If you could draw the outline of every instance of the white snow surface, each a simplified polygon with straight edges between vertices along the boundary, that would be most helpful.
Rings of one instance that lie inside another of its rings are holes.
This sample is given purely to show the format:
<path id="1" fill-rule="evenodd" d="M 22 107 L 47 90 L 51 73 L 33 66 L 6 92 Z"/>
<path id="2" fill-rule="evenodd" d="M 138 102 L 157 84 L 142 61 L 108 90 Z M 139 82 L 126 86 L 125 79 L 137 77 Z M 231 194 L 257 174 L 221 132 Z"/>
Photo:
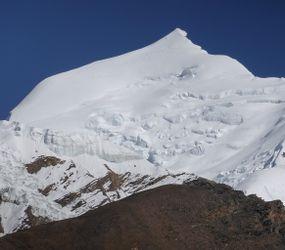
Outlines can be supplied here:
<path id="1" fill-rule="evenodd" d="M 31 162 L 40 155 L 52 155 L 66 160 L 67 168 L 71 161 L 76 164 L 78 172 L 73 175 L 74 181 L 68 188 L 68 192 L 74 192 L 89 182 L 87 172 L 98 179 L 106 174 L 105 164 L 112 167 L 115 172 L 123 174 L 129 172 L 136 177 L 146 175 L 158 177 L 171 172 L 171 177 L 184 172 L 183 178 L 168 178 L 157 184 L 180 183 L 190 177 L 191 173 L 230 185 L 247 193 L 254 193 L 267 200 L 280 199 L 285 203 L 285 155 L 284 151 L 285 127 L 285 78 L 260 78 L 255 76 L 237 61 L 229 57 L 220 55 L 211 55 L 190 41 L 186 36 L 186 32 L 177 29 L 153 44 L 141 49 L 113 58 L 92 63 L 83 67 L 50 77 L 41 82 L 11 113 L 10 121 L 2 121 L 0 128 L 0 182 L 3 190 L 8 192 L 10 201 L 15 195 L 20 204 L 30 204 L 36 213 L 54 220 L 75 216 L 101 203 L 99 194 L 85 199 L 90 206 L 72 212 L 70 207 L 59 208 L 53 201 L 66 194 L 67 190 L 60 187 L 46 198 L 34 189 L 52 183 L 46 180 L 50 178 L 57 180 L 66 173 L 60 168 L 44 169 L 35 175 L 27 173 L 24 164 Z M 0 212 L 6 233 L 17 229 L 18 222 L 12 219 L 11 214 L 19 214 L 18 221 L 21 219 L 22 207 L 12 202 L 0 204 Z M 132 193 L 125 191 L 123 197 Z"/>

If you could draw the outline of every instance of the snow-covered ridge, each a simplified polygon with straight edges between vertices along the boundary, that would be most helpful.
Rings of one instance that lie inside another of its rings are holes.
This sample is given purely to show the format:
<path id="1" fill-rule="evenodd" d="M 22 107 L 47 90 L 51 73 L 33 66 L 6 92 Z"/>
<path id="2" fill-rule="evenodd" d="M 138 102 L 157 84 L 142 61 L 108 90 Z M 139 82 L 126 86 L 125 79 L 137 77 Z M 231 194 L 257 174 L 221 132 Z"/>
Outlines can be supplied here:
<path id="1" fill-rule="evenodd" d="M 177 29 L 155 43 L 139 50 L 113 58 L 93 63 L 49 78 L 43 81 L 12 111 L 10 121 L 2 121 L 0 125 L 0 174 L 1 192 L 0 216 L 5 233 L 19 229 L 31 214 L 43 219 L 55 220 L 75 216 L 95 207 L 144 189 L 168 183 L 181 183 L 185 180 L 194 178 L 194 174 L 231 185 L 248 193 L 256 193 L 267 200 L 280 199 L 285 202 L 283 179 L 285 175 L 285 155 L 284 151 L 285 127 L 285 80 L 281 78 L 259 78 L 254 76 L 237 61 L 226 56 L 210 55 L 188 39 L 184 31 Z M 33 173 L 33 169 L 52 160 L 56 162 Z M 32 170 L 27 170 L 27 166 L 32 166 Z M 16 214 L 16 220 L 11 219 Z"/>

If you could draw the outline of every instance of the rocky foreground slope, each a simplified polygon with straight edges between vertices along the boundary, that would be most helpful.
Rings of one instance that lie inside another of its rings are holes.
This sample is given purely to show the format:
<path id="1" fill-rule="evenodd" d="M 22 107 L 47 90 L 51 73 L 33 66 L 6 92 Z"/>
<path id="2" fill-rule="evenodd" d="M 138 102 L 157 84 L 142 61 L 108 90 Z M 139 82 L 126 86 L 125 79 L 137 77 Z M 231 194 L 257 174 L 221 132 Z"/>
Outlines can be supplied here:
<path id="1" fill-rule="evenodd" d="M 241 191 L 235 191 L 225 185 L 212 182 L 200 178 L 181 185 L 168 185 L 142 192 L 119 201 L 101 207 L 76 218 L 34 227 L 28 230 L 7 235 L 0 239 L 0 249 L 7 249 L 117 249 L 244 249 L 285 249 L 285 213 L 283 205 L 280 201 L 265 202 L 254 195 L 246 196 Z"/>

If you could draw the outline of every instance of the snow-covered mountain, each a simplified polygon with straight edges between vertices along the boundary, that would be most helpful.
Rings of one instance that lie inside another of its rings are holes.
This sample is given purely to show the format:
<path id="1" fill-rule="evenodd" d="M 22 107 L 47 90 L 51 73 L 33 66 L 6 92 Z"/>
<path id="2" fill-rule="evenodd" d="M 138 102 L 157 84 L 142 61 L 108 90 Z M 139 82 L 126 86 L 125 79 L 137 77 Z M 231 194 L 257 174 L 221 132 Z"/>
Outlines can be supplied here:
<path id="1" fill-rule="evenodd" d="M 168 183 L 178 183 L 195 178 L 193 174 L 228 184 L 247 193 L 255 193 L 267 200 L 278 199 L 285 201 L 285 187 L 282 182 L 285 175 L 285 154 L 283 148 L 285 133 L 285 78 L 259 78 L 254 76 L 242 65 L 230 57 L 218 55 L 211 55 L 190 41 L 186 36 L 186 32 L 176 29 L 164 38 L 142 49 L 113 58 L 92 63 L 77 69 L 47 78 L 42 82 L 13 110 L 9 121 L 2 121 L 0 127 L 0 210 L 1 224 L 5 233 L 45 221 L 62 219 L 79 215 L 90 209 L 121 198 L 144 189 Z"/>

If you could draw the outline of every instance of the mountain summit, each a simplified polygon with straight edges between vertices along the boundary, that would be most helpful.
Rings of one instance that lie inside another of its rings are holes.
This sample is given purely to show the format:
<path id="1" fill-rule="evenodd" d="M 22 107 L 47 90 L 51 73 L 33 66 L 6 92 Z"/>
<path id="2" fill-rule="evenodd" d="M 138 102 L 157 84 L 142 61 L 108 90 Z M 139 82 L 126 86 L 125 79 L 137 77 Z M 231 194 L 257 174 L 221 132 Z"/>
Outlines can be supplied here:
<path id="1" fill-rule="evenodd" d="M 228 57 L 222 56 L 211 56 L 199 47 L 186 38 L 187 33 L 179 29 L 175 29 L 174 31 L 153 44 L 139 50 L 109 59 L 92 63 L 77 69 L 73 70 L 50 77 L 44 80 L 12 111 L 10 120 L 38 125 L 38 121 L 48 119 L 53 119 L 54 117 L 79 108 L 87 103 L 97 100 L 110 92 L 124 89 L 139 82 L 152 78 L 165 78 L 172 75 L 179 75 L 186 69 L 190 69 L 201 79 L 207 79 L 226 75 L 231 77 L 252 76 L 240 63 Z M 129 105 L 132 105 L 133 101 L 131 98 Z"/>
<path id="2" fill-rule="evenodd" d="M 267 200 L 280 199 L 285 202 L 285 190 L 283 177 L 285 173 L 284 141 L 285 137 L 285 82 L 283 78 L 261 78 L 253 76 L 243 65 L 230 57 L 219 55 L 211 55 L 187 39 L 186 32 L 177 29 L 158 41 L 144 48 L 116 57 L 92 63 L 83 67 L 50 77 L 43 81 L 12 111 L 10 121 L 0 121 L 0 233 L 8 233 L 46 222 L 75 217 L 95 208 L 144 190 L 172 183 L 180 184 L 200 176 L 226 184 L 249 193 L 254 193 Z"/>

